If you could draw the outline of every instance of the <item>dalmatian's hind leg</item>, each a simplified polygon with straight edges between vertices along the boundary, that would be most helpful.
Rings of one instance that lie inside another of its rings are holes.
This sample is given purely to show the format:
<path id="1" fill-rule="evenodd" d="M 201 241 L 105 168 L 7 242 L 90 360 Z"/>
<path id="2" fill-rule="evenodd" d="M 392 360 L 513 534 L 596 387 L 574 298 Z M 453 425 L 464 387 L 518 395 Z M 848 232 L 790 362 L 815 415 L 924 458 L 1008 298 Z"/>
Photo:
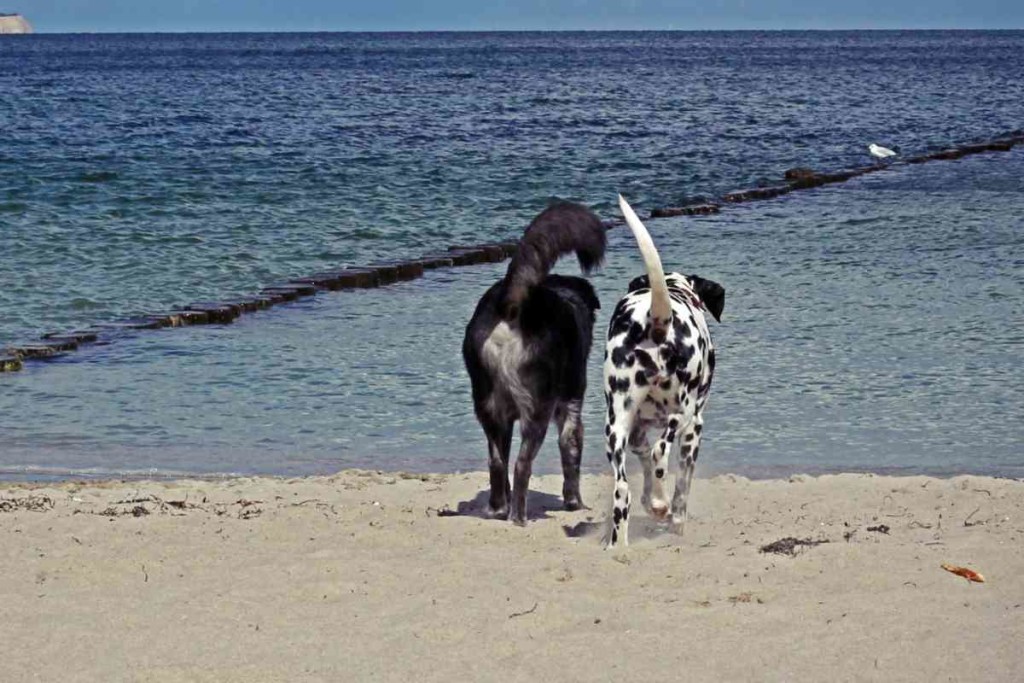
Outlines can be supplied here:
<path id="1" fill-rule="evenodd" d="M 626 476 L 624 455 L 630 432 L 629 426 L 633 420 L 633 411 L 625 408 L 626 395 L 622 393 L 606 394 L 608 409 L 608 419 L 606 425 L 606 454 L 613 470 L 614 480 L 612 507 L 609 530 L 605 540 L 605 549 L 611 549 L 620 544 L 624 546 L 628 545 L 628 522 L 631 494 Z"/>
<path id="2" fill-rule="evenodd" d="M 663 493 L 656 492 L 654 488 L 660 488 L 655 478 L 656 471 L 655 452 L 650 443 L 647 432 L 647 426 L 640 424 L 639 419 L 634 424 L 629 440 L 629 448 L 636 456 L 641 465 L 644 479 L 642 491 L 641 502 L 644 509 L 652 518 L 659 519 L 667 515 L 668 511 L 668 506 Z"/>
<path id="3" fill-rule="evenodd" d="M 679 447 L 679 473 L 676 482 L 671 511 L 671 529 L 679 535 L 683 533 L 687 515 L 687 503 L 699 448 L 703 423 L 702 417 L 699 413 L 684 425 L 681 436 L 681 443 Z"/>
<path id="4" fill-rule="evenodd" d="M 673 415 L 668 418 L 667 424 L 660 438 L 651 450 L 648 461 L 650 465 L 645 468 L 645 496 L 649 496 L 648 502 L 645 506 L 651 517 L 658 520 L 667 521 L 669 517 L 670 508 L 668 500 L 664 490 L 664 480 L 668 471 L 669 454 L 676 446 L 676 436 L 681 416 Z"/>

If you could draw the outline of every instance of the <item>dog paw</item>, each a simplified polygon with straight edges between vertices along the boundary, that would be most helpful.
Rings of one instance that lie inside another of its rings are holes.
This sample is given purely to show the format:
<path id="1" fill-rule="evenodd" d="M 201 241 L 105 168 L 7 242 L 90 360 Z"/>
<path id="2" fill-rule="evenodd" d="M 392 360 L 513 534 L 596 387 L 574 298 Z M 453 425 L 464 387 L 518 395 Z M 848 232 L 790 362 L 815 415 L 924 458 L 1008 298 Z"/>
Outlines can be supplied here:
<path id="1" fill-rule="evenodd" d="M 484 509 L 484 516 L 490 519 L 503 520 L 507 520 L 509 517 L 509 506 L 493 507 L 489 505 Z"/>
<path id="2" fill-rule="evenodd" d="M 575 497 L 571 498 L 566 498 L 564 502 L 564 509 L 568 511 L 576 511 L 581 509 L 585 507 L 582 501 L 579 497 Z"/>
<path id="3" fill-rule="evenodd" d="M 608 530 L 602 539 L 602 545 L 604 550 L 616 550 L 614 549 L 628 546 L 628 537 L 626 533 L 626 528 L 622 526 L 622 530 L 618 530 L 614 528 Z"/>
<path id="4" fill-rule="evenodd" d="M 653 519 L 666 522 L 669 515 L 669 506 L 667 502 L 655 500 L 654 499 L 647 508 L 648 513 Z"/>
<path id="5" fill-rule="evenodd" d="M 669 530 L 673 533 L 681 536 L 684 534 L 685 526 L 685 519 L 673 517 L 669 524 Z"/>

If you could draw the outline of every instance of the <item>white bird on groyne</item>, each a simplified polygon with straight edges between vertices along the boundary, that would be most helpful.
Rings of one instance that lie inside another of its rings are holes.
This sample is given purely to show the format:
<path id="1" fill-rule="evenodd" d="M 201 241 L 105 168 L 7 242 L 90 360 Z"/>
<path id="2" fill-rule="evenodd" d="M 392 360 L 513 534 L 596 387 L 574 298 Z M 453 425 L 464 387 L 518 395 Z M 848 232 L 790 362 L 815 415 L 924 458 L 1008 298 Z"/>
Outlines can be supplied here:
<path id="1" fill-rule="evenodd" d="M 892 150 L 874 143 L 870 143 L 868 147 L 870 154 L 876 158 L 883 159 L 896 156 L 896 152 Z"/>

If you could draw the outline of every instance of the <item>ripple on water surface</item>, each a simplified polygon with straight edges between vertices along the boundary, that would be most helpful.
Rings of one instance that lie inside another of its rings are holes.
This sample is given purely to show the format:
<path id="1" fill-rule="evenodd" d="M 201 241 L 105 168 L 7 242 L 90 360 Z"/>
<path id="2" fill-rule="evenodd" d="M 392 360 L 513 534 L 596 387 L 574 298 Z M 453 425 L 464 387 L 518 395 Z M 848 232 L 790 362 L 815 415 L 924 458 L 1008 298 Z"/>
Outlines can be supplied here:
<path id="1" fill-rule="evenodd" d="M 294 275 L 514 236 L 552 196 L 578 198 L 611 216 L 619 190 L 640 208 L 681 204 L 779 180 L 787 167 L 844 168 L 867 164 L 866 142 L 900 146 L 904 156 L 1020 129 L 1024 114 L 1024 32 L 985 32 L 49 36 L 0 43 L 0 122 L 8 120 L 0 160 L 0 346 L 45 332 L 172 308 L 186 302 L 237 296 Z M 1020 476 L 1022 296 L 1022 150 L 888 171 L 835 187 L 727 209 L 722 215 L 651 223 L 667 263 L 720 280 L 728 289 L 725 323 L 714 326 L 720 357 L 700 470 L 762 474 L 859 469 L 944 473 L 967 471 Z M 480 469 L 484 454 L 458 352 L 462 330 L 478 296 L 505 268 L 497 265 L 442 272 L 384 290 L 324 295 L 305 303 L 247 316 L 229 328 L 167 330 L 80 352 L 0 379 L 0 468 L 53 477 L 62 472 L 321 472 L 351 465 L 422 470 Z M 607 268 L 594 279 L 605 304 L 599 327 L 639 263 L 633 243 L 616 230 Z M 587 406 L 587 468 L 604 468 L 598 340 Z M 558 469 L 550 443 L 538 463 L 544 472 Z M 864 83 L 901 98 L 864 97 Z"/>
<path id="2" fill-rule="evenodd" d="M 901 168 L 831 188 L 733 209 L 715 216 L 649 222 L 667 267 L 719 279 L 728 290 L 723 324 L 711 324 L 720 353 L 701 457 L 701 473 L 735 471 L 756 476 L 847 470 L 951 474 L 959 471 L 1024 477 L 1019 455 L 1020 428 L 1010 416 L 1022 414 L 1021 331 L 1007 322 L 1021 319 L 1020 219 L 1024 217 L 1022 153 L 925 167 Z M 0 468 L 37 473 L 130 471 L 305 474 L 353 466 L 427 471 L 480 469 L 484 462 L 483 438 L 473 416 L 459 350 L 463 329 L 481 292 L 504 272 L 505 263 L 429 272 L 422 279 L 375 290 L 320 294 L 315 299 L 242 317 L 234 326 L 164 330 L 88 350 L 5 378 L 0 400 L 0 429 L 6 441 Z M 627 281 L 642 267 L 630 235 L 619 228 L 612 232 L 607 265 L 593 280 L 604 304 L 597 324 L 600 331 Z M 598 332 L 585 411 L 585 468 L 602 472 L 603 403 L 599 359 L 604 345 Z M 557 448 L 549 442 L 538 459 L 538 471 L 558 471 Z M 996 203 L 1002 218 L 977 224 L 974 217 Z M 961 189 L 964 179 L 981 188 L 987 175 L 1001 190 Z M 1014 190 L 1001 182 L 1007 172 L 1018 178 Z M 576 266 L 567 261 L 558 270 L 571 274 Z"/>

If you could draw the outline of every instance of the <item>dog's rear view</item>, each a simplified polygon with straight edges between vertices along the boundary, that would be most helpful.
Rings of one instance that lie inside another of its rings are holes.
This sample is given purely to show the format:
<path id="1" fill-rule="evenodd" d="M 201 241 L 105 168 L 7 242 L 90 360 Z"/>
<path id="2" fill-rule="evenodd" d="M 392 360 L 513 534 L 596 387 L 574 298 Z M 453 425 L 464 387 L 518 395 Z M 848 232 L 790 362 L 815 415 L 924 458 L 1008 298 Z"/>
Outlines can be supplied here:
<path id="1" fill-rule="evenodd" d="M 681 534 L 687 513 L 687 501 L 703 428 L 703 411 L 709 395 L 715 364 L 715 351 L 703 311 L 708 310 L 718 321 L 723 310 L 725 291 L 720 285 L 704 278 L 664 272 L 660 257 L 648 232 L 621 194 L 618 200 L 627 224 L 636 239 L 648 273 L 630 282 L 629 291 L 618 303 L 609 324 L 604 370 L 607 409 L 606 428 L 606 453 L 615 476 L 611 522 L 606 545 L 628 544 L 628 522 L 631 498 L 625 470 L 624 452 L 627 447 L 639 456 L 644 476 L 642 504 L 654 519 L 667 521 Z M 677 453 L 680 469 L 670 507 L 662 483 L 667 473 L 670 450 Z M 658 437 L 652 447 L 648 437 L 652 431 Z"/>
<path id="2" fill-rule="evenodd" d="M 579 474 L 583 437 L 581 411 L 586 385 L 586 365 L 591 346 L 595 310 L 600 306 L 592 286 L 585 279 L 547 274 L 561 255 L 575 251 L 584 274 L 602 262 L 606 246 L 606 229 L 594 213 L 578 204 L 559 202 L 539 214 L 528 227 L 504 277 L 483 295 L 466 329 L 462 352 L 471 381 L 475 412 L 487 438 L 491 489 L 488 513 L 494 517 L 526 524 L 526 498 L 534 459 L 543 442 L 550 421 L 556 422 L 564 477 L 563 494 L 565 509 L 573 510 L 583 506 L 579 491 Z M 519 419 L 522 443 L 515 466 L 514 487 L 510 490 L 508 471 L 513 425 Z"/>

